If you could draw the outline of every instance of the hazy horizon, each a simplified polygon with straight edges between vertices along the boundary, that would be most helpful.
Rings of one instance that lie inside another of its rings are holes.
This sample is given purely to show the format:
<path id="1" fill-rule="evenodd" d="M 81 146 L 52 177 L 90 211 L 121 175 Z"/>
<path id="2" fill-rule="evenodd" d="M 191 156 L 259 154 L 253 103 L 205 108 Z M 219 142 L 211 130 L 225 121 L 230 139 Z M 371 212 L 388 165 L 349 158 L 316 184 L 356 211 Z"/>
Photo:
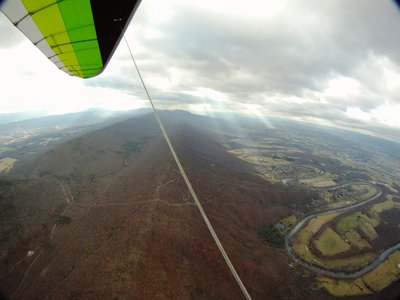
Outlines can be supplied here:
<path id="1" fill-rule="evenodd" d="M 198 3 L 176 0 L 165 3 L 149 0 L 141 3 L 126 33 L 128 39 L 156 106 L 161 109 L 182 109 L 201 114 L 211 114 L 224 111 L 249 113 L 264 119 L 269 116 L 289 118 L 296 120 L 354 130 L 393 139 L 400 140 L 400 100 L 399 96 L 400 86 L 400 46 L 396 41 L 400 39 L 400 32 L 392 30 L 400 26 L 400 13 L 394 1 L 332 1 L 316 2 L 311 0 L 293 1 L 286 0 L 219 2 L 207 1 Z M 4 15 L 0 13 L 0 61 L 1 65 L 0 78 L 3 83 L 0 114 L 24 111 L 35 113 L 59 114 L 95 108 L 126 110 L 149 107 L 124 43 L 119 46 L 105 71 L 97 77 L 85 80 L 68 76 L 56 68 Z"/>

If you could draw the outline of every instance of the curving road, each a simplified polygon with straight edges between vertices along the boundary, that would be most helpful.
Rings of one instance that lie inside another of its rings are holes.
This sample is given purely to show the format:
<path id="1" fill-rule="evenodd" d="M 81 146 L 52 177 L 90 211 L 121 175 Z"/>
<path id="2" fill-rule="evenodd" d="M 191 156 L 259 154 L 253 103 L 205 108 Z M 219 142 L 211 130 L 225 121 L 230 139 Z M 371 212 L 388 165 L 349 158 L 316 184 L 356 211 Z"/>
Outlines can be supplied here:
<path id="1" fill-rule="evenodd" d="M 382 195 L 382 191 L 379 188 L 380 192 L 378 194 L 365 201 L 344 207 L 321 211 L 309 215 L 303 219 L 292 228 L 285 237 L 285 246 L 286 250 L 291 257 L 299 264 L 304 267 L 312 271 L 328 276 L 336 278 L 349 279 L 354 279 L 360 277 L 369 272 L 375 268 L 380 264 L 392 253 L 400 248 L 400 242 L 392 246 L 384 251 L 374 260 L 372 262 L 361 269 L 353 272 L 337 271 L 326 269 L 322 267 L 309 263 L 297 256 L 291 245 L 290 240 L 297 231 L 307 222 L 314 217 L 335 213 L 347 211 L 364 205 L 377 199 Z"/>

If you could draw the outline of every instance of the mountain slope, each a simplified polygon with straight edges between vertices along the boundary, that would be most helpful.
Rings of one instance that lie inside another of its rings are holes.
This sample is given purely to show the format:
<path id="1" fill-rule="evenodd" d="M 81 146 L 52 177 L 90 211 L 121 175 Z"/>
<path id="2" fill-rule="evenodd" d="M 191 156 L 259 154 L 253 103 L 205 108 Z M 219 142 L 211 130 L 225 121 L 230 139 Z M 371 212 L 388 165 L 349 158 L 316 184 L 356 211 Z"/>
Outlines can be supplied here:
<path id="1" fill-rule="evenodd" d="M 215 245 L 189 194 L 152 116 L 144 116 L 108 127 L 63 144 L 27 164 L 20 164 L 13 169 L 13 174 L 45 181 L 66 198 L 61 214 L 71 222 L 59 222 L 52 233 L 48 230 L 51 239 L 39 245 L 38 251 L 24 262 L 24 267 L 13 269 L 1 283 L 0 288 L 6 296 L 14 295 L 15 299 L 34 298 L 84 298 L 193 299 L 242 299 L 241 293 Z M 256 233 L 264 223 L 273 223 L 287 215 L 290 203 L 307 202 L 309 195 L 301 191 L 286 191 L 278 186 L 273 186 L 255 174 L 252 166 L 232 156 L 213 137 L 210 131 L 198 127 L 211 126 L 211 120 L 179 112 L 163 114 L 170 136 L 205 209 L 235 267 L 254 299 L 302 298 L 315 299 L 328 296 L 322 290 L 310 292 L 311 275 L 299 276 L 303 269 L 289 269 L 290 260 L 282 248 L 268 245 Z M 22 257 L 10 255 L 3 259 L 16 262 Z"/>

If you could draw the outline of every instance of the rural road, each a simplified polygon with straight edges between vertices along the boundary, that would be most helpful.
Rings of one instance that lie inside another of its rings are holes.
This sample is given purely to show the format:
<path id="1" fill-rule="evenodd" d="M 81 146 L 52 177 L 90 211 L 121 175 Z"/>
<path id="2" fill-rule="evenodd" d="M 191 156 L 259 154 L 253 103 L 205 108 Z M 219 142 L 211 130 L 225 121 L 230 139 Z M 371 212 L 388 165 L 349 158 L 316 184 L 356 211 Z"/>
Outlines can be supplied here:
<path id="1" fill-rule="evenodd" d="M 285 246 L 286 250 L 291 257 L 299 264 L 304 267 L 310 270 L 330 277 L 346 279 L 354 279 L 364 275 L 369 272 L 375 268 L 380 264 L 392 253 L 400 248 L 400 242 L 392 246 L 384 251 L 372 262 L 361 269 L 353 272 L 335 271 L 324 268 L 307 262 L 298 257 L 292 247 L 290 240 L 304 224 L 313 218 L 316 217 L 329 214 L 347 211 L 357 207 L 359 207 L 371 202 L 377 199 L 382 195 L 382 191 L 378 188 L 380 190 L 378 194 L 365 201 L 344 207 L 327 210 L 322 211 L 310 214 L 299 222 L 291 229 L 285 237 Z"/>

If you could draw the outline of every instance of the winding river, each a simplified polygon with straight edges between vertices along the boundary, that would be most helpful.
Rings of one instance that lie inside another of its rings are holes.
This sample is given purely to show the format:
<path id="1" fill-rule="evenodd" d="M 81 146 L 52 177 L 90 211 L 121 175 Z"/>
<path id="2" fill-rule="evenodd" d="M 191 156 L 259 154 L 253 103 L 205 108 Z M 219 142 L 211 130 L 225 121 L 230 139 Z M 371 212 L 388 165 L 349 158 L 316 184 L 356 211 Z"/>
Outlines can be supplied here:
<path id="1" fill-rule="evenodd" d="M 356 271 L 350 272 L 329 270 L 322 267 L 307 262 L 297 256 L 291 245 L 290 240 L 304 224 L 313 218 L 316 217 L 329 214 L 343 212 L 365 205 L 377 199 L 382 195 L 382 191 L 380 190 L 378 194 L 365 201 L 344 207 L 321 211 L 310 214 L 299 222 L 289 231 L 285 237 L 285 246 L 286 250 L 291 257 L 299 264 L 304 267 L 312 271 L 328 276 L 336 278 L 350 279 L 354 279 L 360 277 L 369 272 L 375 268 L 380 264 L 391 254 L 396 250 L 400 249 L 400 242 L 390 247 L 385 250 L 376 258 L 372 262 L 360 269 Z"/>

